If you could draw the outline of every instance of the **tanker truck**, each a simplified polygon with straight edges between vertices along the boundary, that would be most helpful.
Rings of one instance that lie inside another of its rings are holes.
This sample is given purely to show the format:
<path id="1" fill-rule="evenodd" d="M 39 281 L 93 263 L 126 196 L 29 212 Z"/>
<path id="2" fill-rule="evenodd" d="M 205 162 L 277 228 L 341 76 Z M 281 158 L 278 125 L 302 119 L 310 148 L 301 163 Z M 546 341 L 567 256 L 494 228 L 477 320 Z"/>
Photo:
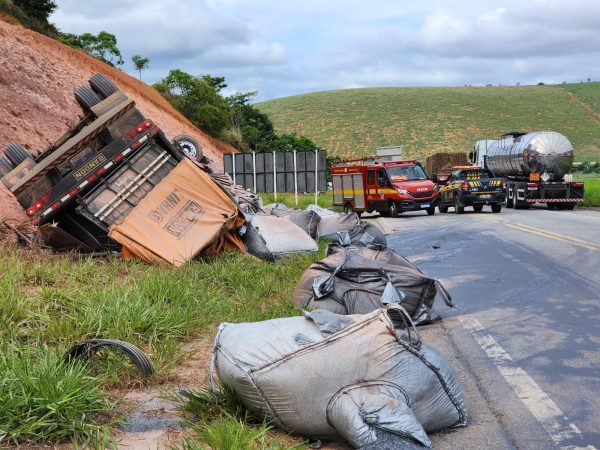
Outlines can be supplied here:
<path id="1" fill-rule="evenodd" d="M 573 146 L 564 135 L 554 131 L 547 130 L 527 133 L 516 132 L 508 133 L 495 140 L 481 140 L 476 143 L 470 157 L 471 162 L 489 170 L 497 177 L 505 177 L 507 184 L 507 193 L 506 206 L 518 209 L 528 209 L 533 203 L 545 203 L 549 209 L 573 209 L 578 202 L 582 202 L 584 198 L 584 182 L 573 182 L 570 172 L 573 161 Z"/>

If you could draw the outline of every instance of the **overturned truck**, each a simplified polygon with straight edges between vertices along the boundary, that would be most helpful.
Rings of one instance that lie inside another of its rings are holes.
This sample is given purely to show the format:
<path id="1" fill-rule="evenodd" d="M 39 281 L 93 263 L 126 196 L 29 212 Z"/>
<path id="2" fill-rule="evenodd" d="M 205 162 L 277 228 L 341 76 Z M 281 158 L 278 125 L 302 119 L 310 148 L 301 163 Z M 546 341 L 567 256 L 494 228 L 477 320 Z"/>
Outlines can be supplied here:
<path id="1" fill-rule="evenodd" d="M 215 183 L 195 164 L 186 158 L 183 152 L 189 153 L 195 142 L 186 136 L 181 136 L 181 146 L 177 142 L 171 143 L 157 125 L 140 113 L 133 100 L 124 95 L 105 75 L 96 74 L 89 79 L 89 86 L 80 86 L 74 95 L 86 114 L 84 118 L 49 148 L 35 156 L 16 143 L 10 144 L 0 158 L 0 180 L 11 190 L 34 224 L 38 225 L 43 242 L 57 249 L 76 249 L 98 251 L 127 245 L 128 252 L 147 260 L 164 259 L 179 266 L 181 259 L 214 244 L 214 236 L 208 236 L 182 249 L 167 248 L 162 252 L 147 248 L 143 237 L 128 232 L 142 223 L 128 217 L 136 207 L 139 211 L 145 211 L 147 222 L 157 222 L 159 230 L 147 230 L 163 233 L 177 241 L 199 221 L 201 216 L 214 216 L 219 223 L 214 231 L 230 230 L 239 225 L 237 206 L 224 192 L 219 202 L 209 202 L 208 206 L 194 197 L 199 193 L 209 194 L 206 189 L 200 187 L 203 183 L 214 189 Z M 241 242 L 232 235 L 227 241 L 242 249 Z"/>

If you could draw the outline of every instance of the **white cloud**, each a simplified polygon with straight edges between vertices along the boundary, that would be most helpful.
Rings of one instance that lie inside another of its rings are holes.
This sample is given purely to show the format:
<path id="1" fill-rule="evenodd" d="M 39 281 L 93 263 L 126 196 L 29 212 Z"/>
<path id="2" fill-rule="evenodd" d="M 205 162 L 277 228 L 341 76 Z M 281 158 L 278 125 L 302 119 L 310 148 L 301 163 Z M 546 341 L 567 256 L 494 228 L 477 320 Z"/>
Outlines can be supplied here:
<path id="1" fill-rule="evenodd" d="M 74 0 L 58 0 L 59 9 L 52 18 L 63 31 L 79 33 L 105 30 L 115 34 L 126 59 L 136 53 L 151 57 L 151 66 L 145 78 L 154 81 L 165 75 L 169 69 L 178 68 L 194 74 L 208 73 L 225 76 L 232 90 L 258 90 L 262 99 L 310 91 L 358 86 L 498 84 L 575 81 L 600 78 L 600 2 L 593 0 L 488 0 L 465 0 L 458 2 L 447 0 L 398 1 L 394 0 L 318 0 L 182 0 L 176 3 L 163 0 L 142 4 L 129 0 L 121 1 L 111 0 L 79 2 Z"/>

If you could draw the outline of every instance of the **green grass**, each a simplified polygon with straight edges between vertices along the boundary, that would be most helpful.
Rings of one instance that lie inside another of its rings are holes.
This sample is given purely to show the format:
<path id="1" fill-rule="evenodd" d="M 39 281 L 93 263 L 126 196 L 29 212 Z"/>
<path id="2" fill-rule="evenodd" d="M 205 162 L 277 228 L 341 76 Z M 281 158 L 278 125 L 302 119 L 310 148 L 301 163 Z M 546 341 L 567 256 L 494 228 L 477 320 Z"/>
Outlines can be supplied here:
<path id="1" fill-rule="evenodd" d="M 578 155 L 600 159 L 600 121 L 597 114 L 600 95 L 600 83 L 586 83 L 582 85 L 498 87 L 398 88 L 374 88 L 328 91 L 282 98 L 260 103 L 255 105 L 273 120 L 278 132 L 297 133 L 310 137 L 332 154 L 344 157 L 372 154 L 376 147 L 402 144 L 405 156 L 422 160 L 434 152 L 469 152 L 476 140 L 497 137 L 506 132 L 522 130 L 532 131 L 550 128 L 565 134 L 572 142 Z"/>
<path id="2" fill-rule="evenodd" d="M 596 177 L 586 177 L 584 176 L 579 178 L 579 181 L 584 181 L 585 183 L 584 190 L 585 188 L 584 198 L 585 198 L 584 202 L 578 204 L 582 206 L 595 207 L 600 207 L 600 179 L 596 174 Z"/>
<path id="3" fill-rule="evenodd" d="M 180 448 L 184 450 L 204 449 L 204 443 L 210 448 L 223 450 L 254 449 L 267 449 L 271 450 L 284 449 L 304 449 L 309 448 L 302 443 L 291 442 L 273 434 L 271 425 L 255 417 L 248 412 L 234 392 L 226 388 L 212 393 L 208 391 L 189 392 L 183 397 L 179 397 L 182 412 L 187 421 L 188 426 L 193 430 L 193 434 L 185 439 Z"/>
<path id="4" fill-rule="evenodd" d="M 44 346 L 28 347 L 13 343 L 12 347 L 4 346 L 0 349 L 0 446 L 2 441 L 17 445 L 29 442 L 59 442 L 68 438 L 79 443 L 88 443 L 98 446 L 102 443 L 110 443 L 107 425 L 114 421 L 109 415 L 112 404 L 100 388 L 102 377 L 92 376 L 90 370 L 81 363 L 66 364 L 60 353 Z"/>
<path id="5" fill-rule="evenodd" d="M 193 261 L 178 270 L 164 265 L 151 265 L 108 257 L 104 259 L 51 254 L 7 247 L 0 249 L 0 339 L 3 345 L 0 349 L 0 446 L 9 440 L 42 443 L 58 443 L 65 439 L 85 440 L 112 421 L 105 414 L 112 406 L 94 389 L 139 384 L 139 377 L 125 359 L 113 355 L 91 359 L 90 367 L 73 369 L 61 365 L 59 356 L 74 342 L 87 338 L 113 338 L 131 342 L 149 354 L 158 372 L 148 383 L 160 384 L 172 377 L 168 370 L 186 357 L 185 343 L 197 338 L 210 338 L 219 322 L 257 321 L 298 314 L 290 303 L 297 282 L 307 267 L 315 260 L 324 256 L 324 244 L 316 254 L 294 255 L 272 264 L 260 261 L 246 254 L 224 254 L 206 261 Z M 64 420 L 49 420 L 44 406 L 57 404 L 69 411 Z M 80 370 L 81 384 L 75 384 L 64 378 L 69 370 Z M 71 414 L 76 408 L 81 412 L 80 422 Z M 7 379 L 4 373 L 7 367 L 16 374 Z M 88 394 L 89 404 L 79 397 Z M 38 383 L 43 378 L 49 386 Z M 49 390 L 55 383 L 57 392 Z M 50 371 L 57 375 L 45 377 Z M 7 416 L 13 419 L 3 422 Z"/>
<path id="6" fill-rule="evenodd" d="M 272 203 L 283 203 L 289 207 L 296 207 L 295 202 L 295 197 L 293 193 L 278 193 L 276 200 L 274 194 L 265 193 L 267 194 L 260 194 L 264 204 L 266 205 Z M 319 194 L 317 198 L 317 204 L 324 208 L 332 208 L 332 202 L 333 200 L 331 191 L 327 191 L 327 192 Z M 307 206 L 315 203 L 315 199 L 314 194 L 298 194 L 298 203 L 297 207 L 304 210 Z"/>

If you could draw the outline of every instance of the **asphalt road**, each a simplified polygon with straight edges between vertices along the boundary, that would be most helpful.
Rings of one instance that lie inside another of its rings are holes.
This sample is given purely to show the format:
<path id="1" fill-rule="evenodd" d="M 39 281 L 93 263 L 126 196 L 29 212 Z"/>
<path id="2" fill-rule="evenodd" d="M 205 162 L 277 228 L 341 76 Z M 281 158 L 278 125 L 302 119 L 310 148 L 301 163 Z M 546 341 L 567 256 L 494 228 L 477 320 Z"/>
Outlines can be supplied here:
<path id="1" fill-rule="evenodd" d="M 438 348 L 442 346 L 462 377 L 473 404 L 473 426 L 452 437 L 433 438 L 434 448 L 600 448 L 600 212 L 591 210 L 553 211 L 542 208 L 525 211 L 506 209 L 494 215 L 487 206 L 481 214 L 467 211 L 463 216 L 452 213 L 427 216 L 423 213 L 405 213 L 396 219 L 375 218 L 389 235 L 389 245 L 410 259 L 423 271 L 440 279 L 451 293 L 458 307 L 444 310 L 438 303 L 444 321 L 423 333 L 432 335 Z"/>

